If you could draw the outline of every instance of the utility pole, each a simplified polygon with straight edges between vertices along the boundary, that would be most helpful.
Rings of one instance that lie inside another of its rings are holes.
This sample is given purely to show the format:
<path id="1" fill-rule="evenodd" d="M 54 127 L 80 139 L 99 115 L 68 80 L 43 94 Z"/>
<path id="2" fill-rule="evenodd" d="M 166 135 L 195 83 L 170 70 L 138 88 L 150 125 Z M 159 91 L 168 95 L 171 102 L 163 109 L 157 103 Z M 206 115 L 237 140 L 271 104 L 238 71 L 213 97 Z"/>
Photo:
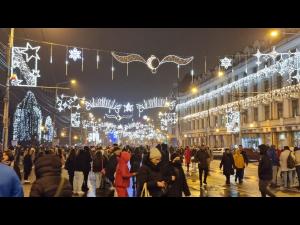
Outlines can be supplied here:
<path id="1" fill-rule="evenodd" d="M 71 143 L 72 139 L 71 133 L 72 129 L 72 106 L 70 112 L 71 113 L 70 116 L 70 120 L 69 135 L 69 146 L 71 146 L 72 142 Z"/>
<path id="2" fill-rule="evenodd" d="M 7 66 L 8 70 L 7 75 L 6 90 L 4 100 L 4 106 L 3 125 L 3 150 L 7 149 L 8 145 L 9 118 L 9 83 L 12 72 L 11 61 L 11 55 L 14 42 L 14 28 L 11 28 L 10 31 L 9 41 L 7 51 Z"/>

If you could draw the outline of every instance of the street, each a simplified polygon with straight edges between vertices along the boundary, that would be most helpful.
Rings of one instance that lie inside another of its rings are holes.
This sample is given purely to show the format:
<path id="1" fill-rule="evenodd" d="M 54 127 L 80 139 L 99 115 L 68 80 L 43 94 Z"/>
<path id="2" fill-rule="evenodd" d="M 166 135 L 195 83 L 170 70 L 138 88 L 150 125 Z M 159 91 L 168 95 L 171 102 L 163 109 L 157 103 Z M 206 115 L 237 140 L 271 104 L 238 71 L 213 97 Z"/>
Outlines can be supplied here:
<path id="1" fill-rule="evenodd" d="M 210 174 L 207 179 L 207 185 L 203 185 L 201 189 L 200 188 L 199 178 L 198 175 L 198 170 L 196 176 L 187 176 L 187 180 L 191 193 L 191 197 L 255 197 L 260 197 L 260 193 L 258 187 L 257 167 L 258 163 L 256 162 L 251 162 L 245 170 L 245 175 L 243 184 L 239 184 L 234 182 L 234 176 L 231 176 L 231 185 L 229 186 L 225 185 L 225 177 L 222 172 L 219 168 L 220 160 L 216 159 L 212 161 L 211 166 Z M 300 197 L 300 193 L 297 189 L 293 188 L 286 190 L 279 188 L 275 188 L 277 189 L 272 189 L 278 197 Z M 24 189 L 24 193 L 25 197 L 29 197 L 30 192 L 31 184 L 23 185 Z M 68 179 L 67 171 L 63 169 L 63 176 Z M 87 197 L 94 197 L 95 193 L 89 192 Z M 31 182 L 35 179 L 33 171 L 30 178 Z M 130 198 L 133 192 L 131 187 L 128 190 Z M 184 169 L 186 173 L 186 168 L 184 165 Z M 133 185 L 130 183 L 130 187 Z"/>

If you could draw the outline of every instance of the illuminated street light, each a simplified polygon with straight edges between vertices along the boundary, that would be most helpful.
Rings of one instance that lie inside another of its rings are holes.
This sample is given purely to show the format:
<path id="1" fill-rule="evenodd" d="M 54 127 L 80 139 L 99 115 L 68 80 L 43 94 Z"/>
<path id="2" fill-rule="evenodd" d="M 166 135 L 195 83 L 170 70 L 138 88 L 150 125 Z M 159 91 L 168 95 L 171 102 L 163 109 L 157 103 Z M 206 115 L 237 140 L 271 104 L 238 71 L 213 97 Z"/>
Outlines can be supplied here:
<path id="1" fill-rule="evenodd" d="M 278 30 L 274 30 L 270 32 L 270 36 L 274 38 L 278 36 L 279 35 L 279 31 Z"/>
<path id="2" fill-rule="evenodd" d="M 251 122 L 250 127 L 254 127 L 254 124 L 252 123 Z"/>
<path id="3" fill-rule="evenodd" d="M 197 87 L 192 87 L 191 92 L 194 94 L 196 94 L 198 91 Z"/>
<path id="4" fill-rule="evenodd" d="M 218 133 L 220 131 L 217 127 L 216 132 Z"/>
<path id="5" fill-rule="evenodd" d="M 74 79 L 73 79 L 69 82 L 73 85 L 76 85 L 77 83 L 78 82 Z"/>
<path id="6" fill-rule="evenodd" d="M 224 72 L 221 70 L 218 71 L 218 76 L 221 77 L 224 75 Z"/>
<path id="7" fill-rule="evenodd" d="M 74 140 L 77 140 L 78 138 L 78 136 L 76 134 L 74 137 Z"/>
<path id="8" fill-rule="evenodd" d="M 184 134 L 185 139 L 187 136 L 187 134 Z"/>
<path id="9" fill-rule="evenodd" d="M 65 133 L 63 132 L 61 132 L 61 137 L 65 137 Z"/>

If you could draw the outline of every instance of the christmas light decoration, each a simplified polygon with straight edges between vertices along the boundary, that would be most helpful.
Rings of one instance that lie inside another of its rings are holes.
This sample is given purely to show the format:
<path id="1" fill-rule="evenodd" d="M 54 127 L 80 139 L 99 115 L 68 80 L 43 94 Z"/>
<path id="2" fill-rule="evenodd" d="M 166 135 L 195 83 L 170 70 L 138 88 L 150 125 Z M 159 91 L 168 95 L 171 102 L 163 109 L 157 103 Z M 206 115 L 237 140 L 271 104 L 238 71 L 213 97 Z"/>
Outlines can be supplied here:
<path id="1" fill-rule="evenodd" d="M 50 142 L 54 141 L 53 140 L 54 130 L 51 117 L 49 116 L 47 116 L 45 122 L 45 128 L 44 137 L 43 137 L 45 141 Z"/>
<path id="2" fill-rule="evenodd" d="M 160 113 L 159 116 L 160 121 L 161 125 L 161 129 L 163 130 L 167 130 L 167 128 L 169 124 L 173 125 L 176 124 L 178 119 L 177 118 L 177 114 L 175 113 Z"/>
<path id="3" fill-rule="evenodd" d="M 80 113 L 76 112 L 75 113 L 71 113 L 71 127 L 80 127 Z"/>
<path id="4" fill-rule="evenodd" d="M 31 46 L 29 42 L 28 44 L 27 42 L 26 47 L 13 47 L 12 50 L 12 75 L 10 78 L 10 82 L 12 86 L 24 86 L 33 87 L 37 86 L 37 78 L 40 77 L 40 72 L 38 69 L 38 60 L 40 60 L 38 53 L 40 46 L 34 47 Z M 29 63 L 32 59 L 34 60 L 33 67 L 34 68 L 30 68 Z"/>
<path id="5" fill-rule="evenodd" d="M 230 109 L 226 111 L 226 124 L 227 132 L 239 132 L 240 128 L 240 113 L 238 111 L 234 111 L 231 109 Z"/>
<path id="6" fill-rule="evenodd" d="M 165 57 L 160 61 L 156 56 L 152 55 L 146 60 L 140 55 L 136 54 L 130 54 L 126 56 L 120 56 L 113 52 L 112 51 L 112 55 L 118 62 L 123 63 L 128 63 L 126 64 L 133 62 L 141 62 L 147 65 L 149 69 L 150 69 L 152 73 L 156 73 L 159 66 L 163 64 L 168 62 L 177 64 L 178 65 L 186 65 L 190 63 L 193 59 L 193 57 L 185 58 L 180 58 L 179 56 L 173 55 L 169 55 Z"/>
<path id="7" fill-rule="evenodd" d="M 110 119 L 116 119 L 117 121 L 121 121 L 123 119 L 128 119 L 132 118 L 132 115 L 124 115 L 122 116 L 118 114 L 117 115 L 113 115 L 105 114 L 105 118 L 106 117 Z"/>
<path id="8" fill-rule="evenodd" d="M 124 112 L 133 112 L 133 105 L 128 102 L 127 105 L 123 105 L 124 107 Z"/>
<path id="9" fill-rule="evenodd" d="M 230 59 L 226 57 L 220 60 L 221 64 L 221 66 L 225 68 L 226 69 L 228 69 L 228 67 L 232 66 L 231 61 L 233 60 L 231 59 Z"/>
<path id="10" fill-rule="evenodd" d="M 16 110 L 14 115 L 13 132 L 13 139 L 16 140 L 20 142 L 25 141 L 31 141 L 35 139 L 37 141 L 41 140 L 41 134 L 42 116 L 40 108 L 34 95 L 31 91 L 28 91 L 24 99 L 17 105 Z"/>
<path id="11" fill-rule="evenodd" d="M 94 98 L 94 97 L 90 100 L 85 100 L 86 110 L 91 110 L 93 108 L 107 108 L 109 110 L 109 114 L 113 109 L 116 113 L 120 113 L 119 112 L 122 106 L 122 104 L 119 104 L 115 101 L 117 100 L 112 100 L 105 97 L 98 98 Z"/>
<path id="12" fill-rule="evenodd" d="M 78 98 L 76 95 L 76 93 L 72 98 L 71 96 L 67 96 L 63 94 L 61 96 L 57 96 L 56 102 L 57 108 L 59 112 L 64 111 L 67 107 L 68 109 L 75 108 L 78 110 L 81 108 L 79 101 L 85 99 L 83 98 Z"/>
<path id="13" fill-rule="evenodd" d="M 75 62 L 78 60 L 76 59 L 80 59 L 82 58 L 81 53 L 81 51 L 76 48 L 72 48 L 74 49 L 69 50 L 69 58 L 73 60 Z"/>
<path id="14" fill-rule="evenodd" d="M 299 71 L 300 59 L 300 54 L 297 49 L 295 53 L 279 53 L 281 60 L 276 61 L 274 64 L 268 67 L 266 66 L 262 69 L 255 73 L 249 74 L 249 75 L 222 87 L 187 101 L 183 103 L 177 104 L 176 109 L 178 110 L 190 106 L 194 104 L 199 104 L 206 101 L 225 94 L 230 92 L 232 88 L 241 88 L 248 85 L 252 82 L 260 82 L 260 81 L 275 75 L 280 74 L 281 76 L 288 75 L 290 79 L 287 80 L 290 82 L 294 79 L 299 79 L 298 75 L 297 77 L 298 72 L 293 77 L 292 75 L 295 71 Z M 276 53 L 272 53 L 273 56 Z"/>
<path id="15" fill-rule="evenodd" d="M 169 102 L 167 98 L 158 98 L 156 97 L 148 100 L 144 100 L 142 104 L 136 104 L 136 106 L 139 112 L 139 117 L 144 110 L 154 108 L 165 107 L 171 109 L 169 110 L 173 110 L 174 109 L 176 105 L 176 100 Z M 166 104 L 167 103 L 169 104 Z"/>

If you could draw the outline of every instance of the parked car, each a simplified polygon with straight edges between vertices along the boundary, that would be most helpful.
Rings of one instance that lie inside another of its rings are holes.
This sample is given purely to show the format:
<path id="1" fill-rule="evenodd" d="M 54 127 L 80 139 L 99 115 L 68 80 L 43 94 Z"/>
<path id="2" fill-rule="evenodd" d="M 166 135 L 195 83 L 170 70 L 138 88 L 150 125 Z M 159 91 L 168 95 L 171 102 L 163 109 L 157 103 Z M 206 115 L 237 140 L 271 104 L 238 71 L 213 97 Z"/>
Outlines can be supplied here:
<path id="1" fill-rule="evenodd" d="M 226 148 L 212 148 L 212 151 L 214 158 L 220 158 L 223 156 L 223 152 L 224 153 Z"/>
<path id="2" fill-rule="evenodd" d="M 246 153 L 248 157 L 249 161 L 259 161 L 260 156 L 259 151 L 252 148 L 244 148 L 244 150 Z"/>

